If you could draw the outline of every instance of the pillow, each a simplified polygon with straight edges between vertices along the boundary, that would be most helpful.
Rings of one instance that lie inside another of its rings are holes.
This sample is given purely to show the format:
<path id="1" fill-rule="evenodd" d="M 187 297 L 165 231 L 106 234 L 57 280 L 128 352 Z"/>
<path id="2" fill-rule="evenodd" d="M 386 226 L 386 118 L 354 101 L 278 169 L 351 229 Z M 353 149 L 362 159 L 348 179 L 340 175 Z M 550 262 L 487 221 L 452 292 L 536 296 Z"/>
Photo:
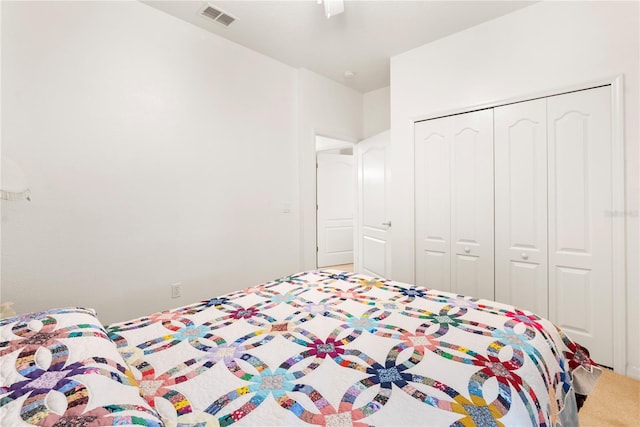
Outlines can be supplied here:
<path id="1" fill-rule="evenodd" d="M 92 310 L 83 308 L 65 308 L 27 314 L 0 320 L 0 425 L 7 426 L 33 425 L 52 426 L 132 425 L 161 426 L 161 422 L 156 412 L 142 398 L 133 375 Z"/>

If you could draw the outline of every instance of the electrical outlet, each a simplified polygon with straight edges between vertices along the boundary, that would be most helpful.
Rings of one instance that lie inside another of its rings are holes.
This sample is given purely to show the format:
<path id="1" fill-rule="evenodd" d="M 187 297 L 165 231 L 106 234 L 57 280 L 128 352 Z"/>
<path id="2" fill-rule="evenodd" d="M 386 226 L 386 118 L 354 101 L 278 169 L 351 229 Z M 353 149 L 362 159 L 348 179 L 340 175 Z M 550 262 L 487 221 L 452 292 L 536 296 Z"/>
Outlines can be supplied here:
<path id="1" fill-rule="evenodd" d="M 181 297 L 182 284 L 180 283 L 176 283 L 171 285 L 171 292 L 172 298 L 177 298 Z"/>

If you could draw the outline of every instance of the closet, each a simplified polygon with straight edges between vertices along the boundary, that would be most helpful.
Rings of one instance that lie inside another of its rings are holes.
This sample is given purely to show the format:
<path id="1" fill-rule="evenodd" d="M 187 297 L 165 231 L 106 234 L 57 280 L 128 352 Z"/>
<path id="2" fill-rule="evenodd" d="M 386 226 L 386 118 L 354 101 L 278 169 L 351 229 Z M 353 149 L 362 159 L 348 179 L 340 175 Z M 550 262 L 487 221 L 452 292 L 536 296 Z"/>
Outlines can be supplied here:
<path id="1" fill-rule="evenodd" d="M 574 92 L 418 122 L 415 126 L 415 145 L 416 283 L 428 287 L 508 303 L 550 319 L 591 351 L 592 358 L 602 365 L 613 366 L 612 180 L 611 90 L 608 86 Z"/>

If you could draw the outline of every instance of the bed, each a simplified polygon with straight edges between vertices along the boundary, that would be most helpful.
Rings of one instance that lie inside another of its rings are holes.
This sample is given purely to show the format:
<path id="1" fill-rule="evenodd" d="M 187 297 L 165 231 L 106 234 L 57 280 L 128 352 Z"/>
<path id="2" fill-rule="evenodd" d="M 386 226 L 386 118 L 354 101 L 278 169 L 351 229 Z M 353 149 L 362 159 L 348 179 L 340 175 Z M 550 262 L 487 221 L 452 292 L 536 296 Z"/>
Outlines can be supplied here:
<path id="1" fill-rule="evenodd" d="M 211 426 L 246 425 L 252 426 L 285 425 L 368 426 L 374 425 L 471 426 L 578 425 L 576 395 L 587 395 L 600 373 L 585 349 L 548 321 L 516 307 L 358 274 L 322 270 L 299 273 L 222 296 L 105 327 L 89 309 L 64 309 L 18 316 L 0 321 L 2 370 L 0 413 L 2 426 L 35 425 L 87 426 L 92 425 Z"/>

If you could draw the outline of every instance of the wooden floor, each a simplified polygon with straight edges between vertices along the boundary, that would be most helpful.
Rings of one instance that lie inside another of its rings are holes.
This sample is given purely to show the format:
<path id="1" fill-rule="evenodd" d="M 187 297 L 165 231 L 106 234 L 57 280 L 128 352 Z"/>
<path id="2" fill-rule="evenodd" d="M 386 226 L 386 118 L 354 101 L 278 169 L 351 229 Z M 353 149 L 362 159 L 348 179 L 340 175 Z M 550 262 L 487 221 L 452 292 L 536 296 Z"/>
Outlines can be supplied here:
<path id="1" fill-rule="evenodd" d="M 640 426 L 640 381 L 604 369 L 594 389 L 579 412 L 580 426 L 585 427 L 625 426 L 634 427 Z"/>
<path id="2" fill-rule="evenodd" d="M 353 272 L 354 270 L 354 265 L 352 264 L 341 264 L 343 265 L 338 265 L 326 267 L 322 267 L 321 269 L 331 269 L 338 270 L 346 272 Z"/>

